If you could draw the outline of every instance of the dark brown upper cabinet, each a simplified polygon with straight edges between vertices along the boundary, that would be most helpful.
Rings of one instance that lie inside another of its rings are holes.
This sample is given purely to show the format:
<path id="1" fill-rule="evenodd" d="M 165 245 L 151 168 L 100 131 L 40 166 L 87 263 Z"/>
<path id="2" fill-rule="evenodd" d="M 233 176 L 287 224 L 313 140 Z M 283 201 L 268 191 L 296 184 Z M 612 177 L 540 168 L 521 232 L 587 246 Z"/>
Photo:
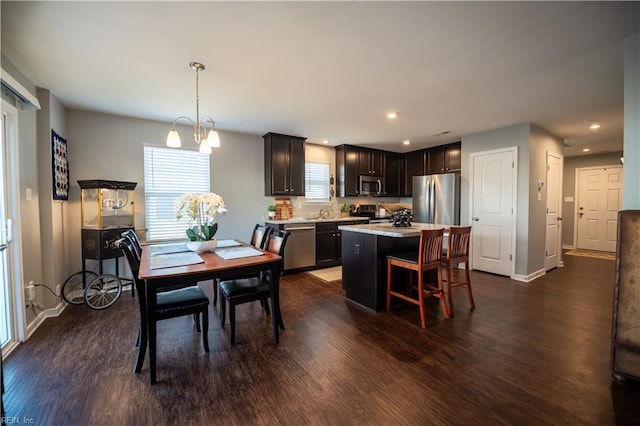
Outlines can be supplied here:
<path id="1" fill-rule="evenodd" d="M 457 142 L 450 144 L 409 152 L 404 154 L 404 163 L 405 167 L 404 196 L 412 196 L 412 178 L 415 176 L 454 172 L 461 170 L 461 142 Z"/>
<path id="2" fill-rule="evenodd" d="M 274 133 L 268 133 L 263 135 L 265 152 L 265 195 L 268 196 L 305 196 L 305 138 Z"/>
<path id="3" fill-rule="evenodd" d="M 461 167 L 461 146 L 460 142 L 428 149 L 428 174 L 434 174 L 460 171 Z"/>
<path id="4" fill-rule="evenodd" d="M 402 154 L 389 152 L 385 154 L 385 172 L 384 176 L 385 184 L 385 196 L 401 196 L 404 192 L 404 162 Z"/>
<path id="5" fill-rule="evenodd" d="M 427 163 L 428 157 L 427 150 L 417 150 L 419 151 L 414 151 L 404 154 L 405 166 L 405 176 L 404 195 L 408 196 L 412 196 L 412 180 L 413 176 L 421 176 L 427 174 Z"/>
<path id="6" fill-rule="evenodd" d="M 335 148 L 336 156 L 336 179 L 337 197 L 358 196 L 359 164 L 359 148 L 354 146 L 346 145 L 340 145 Z"/>
<path id="7" fill-rule="evenodd" d="M 382 176 L 384 175 L 384 162 L 385 156 L 383 151 L 373 150 L 375 149 L 359 148 L 359 174 L 363 175 Z"/>

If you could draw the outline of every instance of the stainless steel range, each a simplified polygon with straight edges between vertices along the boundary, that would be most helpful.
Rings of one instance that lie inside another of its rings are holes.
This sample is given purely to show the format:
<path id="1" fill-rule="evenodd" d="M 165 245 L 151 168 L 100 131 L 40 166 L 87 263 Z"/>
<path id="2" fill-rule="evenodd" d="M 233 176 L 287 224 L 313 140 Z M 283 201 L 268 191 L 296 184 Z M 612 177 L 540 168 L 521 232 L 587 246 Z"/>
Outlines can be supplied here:
<path id="1" fill-rule="evenodd" d="M 366 217 L 372 219 L 376 217 L 376 204 L 359 204 L 357 205 L 351 205 L 351 211 L 350 216 L 361 217 Z"/>
<path id="2" fill-rule="evenodd" d="M 387 223 L 392 221 L 392 218 L 390 214 L 384 217 L 376 217 L 377 205 L 367 204 L 360 204 L 358 205 L 351 205 L 352 209 L 350 215 L 357 217 L 365 217 L 369 218 L 369 223 Z"/>

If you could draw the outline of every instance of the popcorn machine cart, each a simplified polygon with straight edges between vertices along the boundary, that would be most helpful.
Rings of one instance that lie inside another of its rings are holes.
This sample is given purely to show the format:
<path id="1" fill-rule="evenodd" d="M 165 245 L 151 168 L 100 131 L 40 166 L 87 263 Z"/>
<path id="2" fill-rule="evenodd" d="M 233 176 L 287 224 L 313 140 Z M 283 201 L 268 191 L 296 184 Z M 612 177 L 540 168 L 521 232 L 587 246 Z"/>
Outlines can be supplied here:
<path id="1" fill-rule="evenodd" d="M 99 274 L 103 277 L 103 261 L 109 259 L 115 259 L 115 273 L 114 280 L 119 274 L 119 258 L 123 256 L 122 252 L 114 243 L 121 238 L 122 232 L 134 228 L 134 216 L 135 212 L 134 189 L 138 183 L 106 180 L 78 180 L 81 191 L 81 217 L 82 227 L 81 231 L 83 288 L 87 286 L 86 278 L 87 274 L 86 261 L 90 259 L 99 261 Z"/>

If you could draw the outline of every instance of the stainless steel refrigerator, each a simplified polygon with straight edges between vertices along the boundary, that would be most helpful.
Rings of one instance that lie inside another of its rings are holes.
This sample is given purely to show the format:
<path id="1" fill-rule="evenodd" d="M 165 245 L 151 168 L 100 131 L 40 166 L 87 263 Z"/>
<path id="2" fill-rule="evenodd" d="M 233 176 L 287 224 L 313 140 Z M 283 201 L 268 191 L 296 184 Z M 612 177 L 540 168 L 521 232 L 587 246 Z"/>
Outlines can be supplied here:
<path id="1" fill-rule="evenodd" d="M 431 223 L 445 225 L 460 225 L 460 175 L 456 173 L 447 173 L 422 176 L 414 176 L 412 190 L 413 198 L 412 221 L 422 223 Z"/>

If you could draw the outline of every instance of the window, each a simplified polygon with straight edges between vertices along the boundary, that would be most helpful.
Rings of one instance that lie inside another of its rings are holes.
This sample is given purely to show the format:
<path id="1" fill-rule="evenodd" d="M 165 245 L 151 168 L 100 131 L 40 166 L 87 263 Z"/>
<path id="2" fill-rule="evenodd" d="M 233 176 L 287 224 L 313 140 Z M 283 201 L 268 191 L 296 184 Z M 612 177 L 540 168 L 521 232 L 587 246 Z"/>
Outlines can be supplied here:
<path id="1" fill-rule="evenodd" d="M 307 162 L 305 164 L 305 196 L 307 200 L 329 200 L 329 163 Z"/>
<path id="2" fill-rule="evenodd" d="M 210 156 L 196 151 L 150 146 L 144 146 L 145 213 L 147 230 L 146 239 L 150 241 L 155 241 L 186 238 L 187 219 L 175 220 L 175 205 L 181 194 L 189 192 L 198 193 L 210 191 Z"/>

